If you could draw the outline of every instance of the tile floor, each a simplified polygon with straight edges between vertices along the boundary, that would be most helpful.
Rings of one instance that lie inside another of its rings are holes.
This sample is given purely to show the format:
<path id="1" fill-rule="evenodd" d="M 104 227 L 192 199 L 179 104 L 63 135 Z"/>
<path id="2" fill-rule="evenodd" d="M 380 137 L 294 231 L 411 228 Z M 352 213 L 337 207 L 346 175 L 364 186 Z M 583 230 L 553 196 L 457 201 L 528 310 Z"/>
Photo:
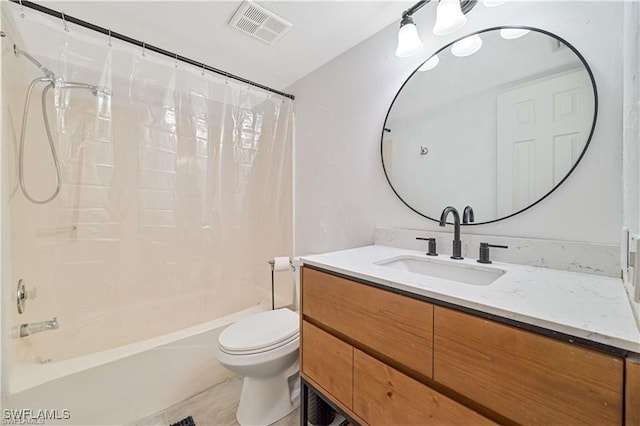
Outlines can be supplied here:
<path id="1" fill-rule="evenodd" d="M 208 389 L 188 399 L 151 416 L 136 422 L 131 426 L 169 426 L 191 415 L 194 420 L 196 426 L 238 426 L 235 415 L 238 404 L 242 383 L 242 377 L 235 377 Z M 297 409 L 286 417 L 274 424 L 274 426 L 298 426 L 300 422 L 299 417 L 299 409 Z"/>

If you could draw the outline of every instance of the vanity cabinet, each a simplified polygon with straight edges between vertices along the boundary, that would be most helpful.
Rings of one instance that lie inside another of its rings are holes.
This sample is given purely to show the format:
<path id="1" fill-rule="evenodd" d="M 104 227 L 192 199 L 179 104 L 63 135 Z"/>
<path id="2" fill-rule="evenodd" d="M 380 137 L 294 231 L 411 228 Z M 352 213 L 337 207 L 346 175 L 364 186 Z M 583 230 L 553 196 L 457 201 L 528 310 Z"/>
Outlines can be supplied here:
<path id="1" fill-rule="evenodd" d="M 635 424 L 637 411 L 628 406 L 638 399 L 638 364 L 625 367 L 625 358 L 598 351 L 439 305 L 372 285 L 308 267 L 302 267 L 302 292 L 301 374 L 304 382 L 314 388 L 357 423 L 372 425 L 473 424 L 537 424 L 624 425 L 631 425 Z M 627 374 L 627 407 L 623 403 L 625 396 L 625 369 Z M 628 379 L 631 371 L 635 371 L 634 380 Z"/>
<path id="2" fill-rule="evenodd" d="M 362 424 L 387 426 L 393 424 L 412 425 L 423 424 L 428 420 L 440 424 L 478 425 L 493 424 L 486 418 L 424 384 L 429 381 L 433 373 L 433 305 L 316 270 L 304 267 L 302 271 L 302 322 L 301 367 L 302 377 L 314 386 L 354 420 Z"/>

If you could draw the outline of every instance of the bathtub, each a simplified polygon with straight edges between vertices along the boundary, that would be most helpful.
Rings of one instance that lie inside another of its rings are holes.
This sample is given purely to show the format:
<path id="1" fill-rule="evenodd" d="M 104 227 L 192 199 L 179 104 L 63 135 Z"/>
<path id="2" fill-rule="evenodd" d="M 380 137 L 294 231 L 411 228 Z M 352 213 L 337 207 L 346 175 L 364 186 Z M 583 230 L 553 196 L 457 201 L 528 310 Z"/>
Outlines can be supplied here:
<path id="1" fill-rule="evenodd" d="M 89 425 L 120 425 L 134 422 L 162 410 L 228 378 L 232 375 L 216 361 L 216 350 L 218 334 L 228 325 L 250 314 L 263 311 L 262 307 L 256 306 L 228 316 L 159 337 L 93 354 L 63 361 L 43 364 L 23 364 L 12 366 L 10 370 L 8 392 L 2 399 L 3 416 L 7 409 L 56 410 L 61 418 L 65 412 L 69 418 L 46 423 Z"/>

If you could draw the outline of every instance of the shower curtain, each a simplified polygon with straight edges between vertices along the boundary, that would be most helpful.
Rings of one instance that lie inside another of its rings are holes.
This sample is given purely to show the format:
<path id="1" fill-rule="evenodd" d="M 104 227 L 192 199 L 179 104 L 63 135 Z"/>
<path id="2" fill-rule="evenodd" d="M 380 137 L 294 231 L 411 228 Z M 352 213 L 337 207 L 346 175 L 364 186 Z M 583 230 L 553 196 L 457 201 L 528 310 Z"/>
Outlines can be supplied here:
<path id="1" fill-rule="evenodd" d="M 62 174 L 62 187 L 58 197 L 44 206 L 30 203 L 17 188 L 19 132 L 27 83 L 43 74 L 23 57 L 9 55 L 2 68 L 11 135 L 2 145 L 10 160 L 3 174 L 10 213 L 12 285 L 22 278 L 30 295 L 23 316 L 12 310 L 8 323 L 17 324 L 58 318 L 61 329 L 12 340 L 14 362 L 46 362 L 63 360 L 158 336 L 261 304 L 270 308 L 270 270 L 267 261 L 275 256 L 292 253 L 291 100 L 118 42 L 73 26 L 67 33 L 60 22 L 31 13 L 28 18 L 14 18 L 19 34 L 3 39 L 3 50 L 10 50 L 8 43 L 17 43 L 63 80 L 97 85 L 98 91 L 51 89 L 47 105 Z M 25 186 L 40 199 L 55 190 L 55 170 L 45 137 L 38 89 L 32 98 L 25 141 Z"/>

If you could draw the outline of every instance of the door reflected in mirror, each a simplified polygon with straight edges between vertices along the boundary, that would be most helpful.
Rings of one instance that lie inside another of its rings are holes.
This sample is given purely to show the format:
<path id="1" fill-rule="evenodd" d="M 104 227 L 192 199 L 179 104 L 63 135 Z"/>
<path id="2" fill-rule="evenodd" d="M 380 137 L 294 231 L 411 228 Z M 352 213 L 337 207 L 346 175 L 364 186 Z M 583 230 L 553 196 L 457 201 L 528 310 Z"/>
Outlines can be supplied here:
<path id="1" fill-rule="evenodd" d="M 542 200 L 564 181 L 584 155 L 594 129 L 597 112 L 597 94 L 593 76 L 584 59 L 572 46 L 548 32 L 531 28 L 494 28 L 473 34 L 482 40 L 481 47 L 466 56 L 454 56 L 451 43 L 430 58 L 410 76 L 398 93 L 389 110 L 382 134 L 382 161 L 387 178 L 394 191 L 406 205 L 423 216 L 436 220 L 444 207 L 451 205 L 462 211 L 467 204 L 473 207 L 476 224 L 495 221 L 517 214 Z"/>

